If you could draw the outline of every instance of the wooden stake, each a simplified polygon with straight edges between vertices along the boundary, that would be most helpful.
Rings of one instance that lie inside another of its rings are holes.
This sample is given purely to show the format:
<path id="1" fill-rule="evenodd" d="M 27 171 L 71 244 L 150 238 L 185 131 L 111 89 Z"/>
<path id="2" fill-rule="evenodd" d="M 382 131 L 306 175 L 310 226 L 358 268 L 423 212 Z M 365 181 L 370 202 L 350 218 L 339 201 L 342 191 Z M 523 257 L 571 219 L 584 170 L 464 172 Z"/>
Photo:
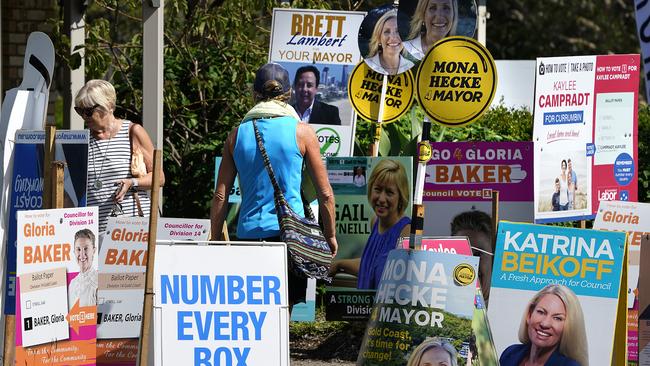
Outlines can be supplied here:
<path id="1" fill-rule="evenodd" d="M 15 366 L 15 315 L 5 315 L 5 327 L 4 354 L 4 359 L 3 366 Z"/>
<path id="2" fill-rule="evenodd" d="M 48 124 L 45 129 L 46 135 L 44 145 L 44 154 L 43 175 L 44 179 L 42 200 L 43 204 L 42 209 L 52 208 L 52 187 L 54 183 L 52 179 L 52 165 L 55 155 L 55 147 L 56 127 Z"/>
<path id="3" fill-rule="evenodd" d="M 51 174 L 52 180 L 51 191 L 53 195 L 52 197 L 51 206 L 53 208 L 64 208 L 64 173 L 65 163 L 61 161 L 53 161 L 51 168 Z"/>
<path id="4" fill-rule="evenodd" d="M 223 224 L 222 231 L 222 237 L 224 241 L 230 241 L 229 236 L 227 224 L 226 220 L 225 219 Z M 219 238 L 212 238 L 212 240 L 216 240 Z"/>
<path id="5" fill-rule="evenodd" d="M 143 317 L 141 325 L 141 334 L 139 342 L 139 352 L 137 365 L 149 365 L 149 343 L 152 317 L 154 288 L 153 290 L 155 252 L 155 248 L 157 236 L 158 209 L 160 185 L 159 179 L 162 168 L 162 151 L 157 149 L 154 152 L 154 167 L 152 180 L 151 197 L 151 209 L 149 225 L 149 233 L 147 251 L 147 259 L 145 289 L 145 295 L 142 313 Z"/>

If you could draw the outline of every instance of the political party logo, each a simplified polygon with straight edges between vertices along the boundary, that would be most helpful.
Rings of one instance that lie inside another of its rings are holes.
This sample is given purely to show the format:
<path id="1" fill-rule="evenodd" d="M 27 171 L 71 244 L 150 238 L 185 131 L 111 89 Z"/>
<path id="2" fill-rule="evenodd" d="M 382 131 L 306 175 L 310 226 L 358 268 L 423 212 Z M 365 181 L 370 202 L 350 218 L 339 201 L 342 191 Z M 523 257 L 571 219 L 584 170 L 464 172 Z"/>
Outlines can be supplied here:
<path id="1" fill-rule="evenodd" d="M 325 127 L 327 128 L 322 128 L 316 131 L 316 133 L 320 146 L 320 150 L 321 156 L 337 156 L 340 150 L 341 144 L 341 139 L 339 133 L 334 129 Z"/>
<path id="2" fill-rule="evenodd" d="M 619 194 L 620 195 L 619 200 L 622 201 L 629 201 L 629 191 L 625 190 L 621 190 Z"/>
<path id="3" fill-rule="evenodd" d="M 382 92 L 383 77 L 387 77 L 387 86 L 383 103 L 383 110 L 382 123 L 387 123 L 395 121 L 408 111 L 414 97 L 413 74 L 409 71 L 395 75 L 384 75 L 376 72 L 369 68 L 365 62 L 361 61 L 354 69 L 348 81 L 348 96 L 355 111 L 364 119 L 373 122 L 377 122 L 380 118 L 379 114 Z"/>
<path id="4" fill-rule="evenodd" d="M 442 125 L 452 127 L 460 127 L 473 123 L 485 112 L 492 102 L 497 87 L 497 75 L 495 63 L 489 51 L 483 46 L 472 38 L 455 36 L 446 38 L 435 44 L 429 51 L 423 60 L 416 77 L 416 95 L 420 103 L 427 114 L 433 121 Z"/>
<path id="5" fill-rule="evenodd" d="M 601 201 L 610 201 L 617 200 L 617 196 L 618 190 L 617 188 L 606 188 L 602 189 L 598 189 L 597 194 L 598 200 Z"/>

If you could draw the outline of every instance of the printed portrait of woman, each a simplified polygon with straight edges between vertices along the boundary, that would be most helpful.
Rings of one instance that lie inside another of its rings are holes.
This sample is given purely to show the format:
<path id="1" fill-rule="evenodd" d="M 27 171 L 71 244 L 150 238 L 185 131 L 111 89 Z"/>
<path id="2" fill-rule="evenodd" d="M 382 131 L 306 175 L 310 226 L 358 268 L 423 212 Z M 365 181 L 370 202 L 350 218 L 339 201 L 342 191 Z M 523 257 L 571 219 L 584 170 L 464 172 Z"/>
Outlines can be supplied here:
<path id="1" fill-rule="evenodd" d="M 448 36 L 460 35 L 473 37 L 476 29 L 476 6 L 474 0 L 419 0 L 415 1 L 400 1 L 399 18 L 407 20 L 409 25 L 407 33 L 401 33 L 404 40 L 404 48 L 411 59 L 421 60 L 435 43 Z"/>
<path id="2" fill-rule="evenodd" d="M 410 195 L 410 186 L 405 166 L 397 160 L 389 159 L 382 159 L 373 169 L 367 183 L 367 195 L 368 201 L 375 215 L 371 220 L 371 232 L 368 238 L 361 257 L 357 258 L 335 260 L 330 267 L 330 273 L 333 277 L 338 273 L 344 273 L 350 275 L 357 276 L 357 289 L 377 289 L 389 252 L 397 246 L 400 237 L 409 236 L 411 219 L 405 213 L 409 203 Z"/>
<path id="3" fill-rule="evenodd" d="M 414 66 L 413 62 L 404 57 L 405 53 L 403 44 L 399 29 L 397 17 L 397 9 L 390 8 L 388 9 L 371 11 L 362 24 L 359 36 L 359 45 L 367 65 L 376 72 L 387 75 L 394 75 L 402 73 L 410 69 Z M 368 37 L 368 29 L 373 29 Z M 377 20 L 375 17 L 381 14 Z M 367 52 L 363 52 L 367 48 Z"/>
<path id="4" fill-rule="evenodd" d="M 529 302 L 522 317 L 518 334 L 520 344 L 511 345 L 500 355 L 500 366 L 539 365 L 570 366 L 588 366 L 588 347 L 584 319 L 582 309 L 578 299 L 572 290 L 563 285 L 551 284 L 540 290 Z"/>
<path id="5" fill-rule="evenodd" d="M 457 366 L 457 352 L 453 345 L 443 340 L 432 338 L 424 341 L 416 347 L 407 362 L 407 366 Z"/>

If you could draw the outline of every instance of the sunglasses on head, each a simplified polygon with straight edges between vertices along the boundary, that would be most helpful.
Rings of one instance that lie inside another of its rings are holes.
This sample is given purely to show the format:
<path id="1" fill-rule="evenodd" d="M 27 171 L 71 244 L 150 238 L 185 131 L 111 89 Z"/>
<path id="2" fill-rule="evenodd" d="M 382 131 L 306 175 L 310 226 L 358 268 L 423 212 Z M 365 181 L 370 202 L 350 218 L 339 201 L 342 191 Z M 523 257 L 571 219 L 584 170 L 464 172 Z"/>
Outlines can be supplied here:
<path id="1" fill-rule="evenodd" d="M 94 106 L 90 107 L 74 107 L 74 109 L 80 116 L 84 118 L 91 118 L 96 108 L 100 107 L 100 105 L 96 104 Z"/>

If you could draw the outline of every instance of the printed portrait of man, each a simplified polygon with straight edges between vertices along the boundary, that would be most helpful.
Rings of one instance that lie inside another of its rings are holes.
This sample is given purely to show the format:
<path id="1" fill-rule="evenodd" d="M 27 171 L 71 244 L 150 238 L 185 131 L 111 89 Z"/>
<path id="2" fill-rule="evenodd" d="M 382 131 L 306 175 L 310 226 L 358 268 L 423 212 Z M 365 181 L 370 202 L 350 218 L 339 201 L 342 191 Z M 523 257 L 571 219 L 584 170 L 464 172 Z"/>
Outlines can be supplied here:
<path id="1" fill-rule="evenodd" d="M 295 103 L 292 105 L 298 114 L 302 122 L 314 124 L 341 125 L 338 107 L 322 102 L 316 99 L 320 82 L 320 72 L 314 65 L 308 65 L 297 68 L 294 80 Z"/>

